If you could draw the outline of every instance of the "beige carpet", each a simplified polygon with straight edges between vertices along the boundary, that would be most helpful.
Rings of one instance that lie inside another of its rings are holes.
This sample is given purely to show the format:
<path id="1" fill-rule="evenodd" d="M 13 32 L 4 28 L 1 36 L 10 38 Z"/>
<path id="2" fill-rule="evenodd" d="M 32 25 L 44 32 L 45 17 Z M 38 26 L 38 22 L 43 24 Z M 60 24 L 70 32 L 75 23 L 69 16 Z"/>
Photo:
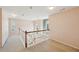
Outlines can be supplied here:
<path id="1" fill-rule="evenodd" d="M 17 35 L 13 35 L 15 36 L 10 37 L 6 42 L 3 48 L 0 48 L 0 52 L 59 52 L 70 51 L 68 52 L 76 51 L 76 50 L 71 48 L 58 43 L 51 40 L 48 40 L 37 45 L 32 47 L 26 48 L 24 48 L 18 36 Z"/>

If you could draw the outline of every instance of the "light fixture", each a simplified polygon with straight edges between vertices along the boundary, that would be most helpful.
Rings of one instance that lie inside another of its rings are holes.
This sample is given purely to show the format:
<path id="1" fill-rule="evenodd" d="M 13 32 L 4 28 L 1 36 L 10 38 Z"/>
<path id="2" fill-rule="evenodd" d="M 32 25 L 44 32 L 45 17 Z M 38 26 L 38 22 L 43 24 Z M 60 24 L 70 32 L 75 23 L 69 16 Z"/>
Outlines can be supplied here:
<path id="1" fill-rule="evenodd" d="M 54 8 L 55 7 L 51 6 L 47 8 L 50 10 L 53 10 Z"/>

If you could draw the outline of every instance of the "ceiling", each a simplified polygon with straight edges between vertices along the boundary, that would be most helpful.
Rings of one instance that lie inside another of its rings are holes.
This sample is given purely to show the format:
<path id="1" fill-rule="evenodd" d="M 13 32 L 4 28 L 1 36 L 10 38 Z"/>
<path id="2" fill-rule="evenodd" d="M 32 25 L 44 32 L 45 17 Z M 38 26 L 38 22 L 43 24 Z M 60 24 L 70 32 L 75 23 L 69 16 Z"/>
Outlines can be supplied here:
<path id="1" fill-rule="evenodd" d="M 42 18 L 43 19 L 48 18 L 48 15 L 55 14 L 60 12 L 64 10 L 74 8 L 74 6 L 70 7 L 72 6 L 58 6 L 54 7 L 54 9 L 53 10 L 49 10 L 48 7 L 49 6 L 5 6 L 0 8 L 3 8 L 8 12 L 10 13 L 10 16 L 14 13 L 17 15 L 16 18 L 20 18 L 24 19 L 29 20 L 41 19 Z"/>

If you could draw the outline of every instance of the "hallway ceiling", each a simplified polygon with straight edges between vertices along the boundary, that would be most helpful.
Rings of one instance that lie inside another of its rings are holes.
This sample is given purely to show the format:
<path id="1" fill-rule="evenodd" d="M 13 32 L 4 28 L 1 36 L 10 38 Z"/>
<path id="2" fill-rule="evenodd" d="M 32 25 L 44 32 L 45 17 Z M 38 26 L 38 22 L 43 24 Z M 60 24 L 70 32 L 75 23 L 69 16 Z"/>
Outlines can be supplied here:
<path id="1" fill-rule="evenodd" d="M 60 6 L 54 7 L 54 9 L 53 10 L 49 10 L 48 7 L 49 6 L 7 6 L 3 7 L 0 8 L 3 8 L 8 12 L 10 13 L 10 17 L 13 13 L 15 13 L 17 17 L 15 18 L 20 18 L 28 20 L 40 19 L 41 17 L 43 19 L 48 18 L 48 15 L 55 14 L 67 9 L 74 8 L 74 7 L 69 6 L 71 7 L 67 6 Z"/>

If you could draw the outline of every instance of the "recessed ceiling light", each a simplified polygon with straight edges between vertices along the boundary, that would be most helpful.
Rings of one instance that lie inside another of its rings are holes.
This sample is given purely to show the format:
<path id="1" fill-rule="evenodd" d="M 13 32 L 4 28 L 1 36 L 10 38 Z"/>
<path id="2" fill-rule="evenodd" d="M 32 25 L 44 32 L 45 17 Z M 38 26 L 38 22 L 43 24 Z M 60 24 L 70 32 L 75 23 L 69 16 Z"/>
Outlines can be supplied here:
<path id="1" fill-rule="evenodd" d="M 54 8 L 55 7 L 51 6 L 47 8 L 50 10 L 53 10 Z"/>

